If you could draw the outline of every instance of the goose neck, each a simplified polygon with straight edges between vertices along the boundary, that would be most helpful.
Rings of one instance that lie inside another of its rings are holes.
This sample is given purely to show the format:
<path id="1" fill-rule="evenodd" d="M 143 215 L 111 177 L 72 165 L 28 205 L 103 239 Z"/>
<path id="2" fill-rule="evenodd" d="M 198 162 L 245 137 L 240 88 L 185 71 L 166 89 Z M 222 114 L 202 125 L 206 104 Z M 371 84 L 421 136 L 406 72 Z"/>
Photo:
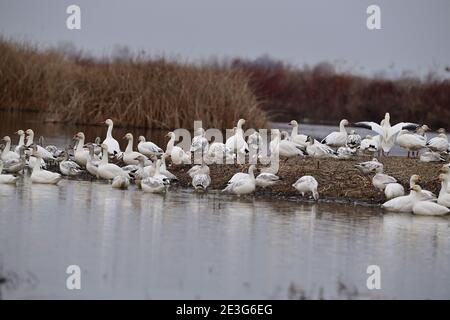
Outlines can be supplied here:
<path id="1" fill-rule="evenodd" d="M 133 150 L 133 139 L 131 138 L 132 139 L 128 139 L 128 143 L 126 148 L 125 153 L 131 153 Z"/>

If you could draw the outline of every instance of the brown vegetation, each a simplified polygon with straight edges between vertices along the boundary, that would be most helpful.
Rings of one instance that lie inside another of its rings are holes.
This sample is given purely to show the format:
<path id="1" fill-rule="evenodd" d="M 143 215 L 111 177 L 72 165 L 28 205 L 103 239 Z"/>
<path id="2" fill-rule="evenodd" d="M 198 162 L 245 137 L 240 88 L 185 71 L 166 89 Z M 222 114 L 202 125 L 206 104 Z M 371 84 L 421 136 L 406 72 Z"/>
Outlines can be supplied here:
<path id="1" fill-rule="evenodd" d="M 193 120 L 202 120 L 205 127 L 232 128 L 238 118 L 247 118 L 249 125 L 258 128 L 266 126 L 265 114 L 257 111 L 258 103 L 248 84 L 247 77 L 237 70 L 222 70 L 205 66 L 201 67 L 169 62 L 162 58 L 155 60 L 133 57 L 122 59 L 96 61 L 92 59 L 86 59 L 81 56 L 69 57 L 52 50 L 40 51 L 29 45 L 15 44 L 0 40 L 0 109 L 11 111 L 37 111 L 42 113 L 44 120 L 70 123 L 97 124 L 107 118 L 112 118 L 118 125 L 151 128 L 193 128 Z"/>

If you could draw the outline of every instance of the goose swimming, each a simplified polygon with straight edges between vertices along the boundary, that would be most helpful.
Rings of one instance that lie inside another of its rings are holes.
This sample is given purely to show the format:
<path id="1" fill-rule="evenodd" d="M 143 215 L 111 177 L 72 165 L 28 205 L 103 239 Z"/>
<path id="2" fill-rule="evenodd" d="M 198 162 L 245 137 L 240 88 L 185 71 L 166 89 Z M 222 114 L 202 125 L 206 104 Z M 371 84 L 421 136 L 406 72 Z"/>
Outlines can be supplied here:
<path id="1" fill-rule="evenodd" d="M 98 177 L 98 165 L 99 167 L 101 161 L 97 158 L 96 157 L 94 153 L 95 148 L 95 144 L 89 143 L 85 146 L 88 148 L 88 155 L 86 165 L 86 170 L 92 175 L 96 177 Z"/>
<path id="2" fill-rule="evenodd" d="M 2 139 L 6 142 L 5 147 L 0 156 L 0 159 L 5 162 L 11 160 L 17 160 L 20 158 L 19 154 L 15 152 L 10 150 L 11 146 L 11 140 L 9 136 L 6 136 Z"/>
<path id="3" fill-rule="evenodd" d="M 4 170 L 8 173 L 18 173 L 24 169 L 26 165 L 25 155 L 24 152 L 26 148 L 23 144 L 19 149 L 19 159 L 12 159 L 4 162 L 3 165 L 3 170 Z"/>
<path id="4" fill-rule="evenodd" d="M 380 143 L 383 154 L 388 154 L 394 145 L 396 136 L 402 129 L 416 129 L 420 126 L 418 124 L 406 122 L 401 122 L 391 127 L 390 120 L 390 114 L 386 113 L 384 118 L 380 124 L 373 122 L 367 122 L 367 121 L 355 123 L 354 126 L 366 128 L 376 132 L 380 135 Z"/>
<path id="5" fill-rule="evenodd" d="M 57 184 L 62 178 L 62 176 L 58 173 L 53 172 L 41 169 L 40 162 L 41 158 L 38 152 L 37 147 L 36 145 L 33 145 L 33 154 L 36 158 L 37 160 L 34 165 L 31 175 L 31 180 L 33 183 L 44 184 Z"/>
<path id="6" fill-rule="evenodd" d="M 254 173 L 254 171 L 256 167 L 254 165 L 250 165 L 249 169 L 248 170 L 248 174 L 244 175 L 245 174 L 241 175 L 239 179 L 234 179 L 236 180 L 231 179 L 228 184 L 226 188 L 221 191 L 223 192 L 227 192 L 236 194 L 239 196 L 245 194 L 253 193 L 254 192 L 256 187 L 256 183 Z"/>
<path id="7" fill-rule="evenodd" d="M 113 188 L 120 189 L 128 189 L 128 188 L 130 184 L 130 178 L 123 175 L 120 175 L 115 177 L 114 178 L 111 185 Z"/>
<path id="8" fill-rule="evenodd" d="M 340 121 L 339 127 L 339 131 L 337 132 L 333 132 L 331 133 L 322 140 L 321 143 L 333 147 L 341 147 L 346 145 L 348 134 L 345 127 L 346 126 L 350 125 L 349 124 L 348 120 L 344 119 Z"/>
<path id="9" fill-rule="evenodd" d="M 185 152 L 181 147 L 177 146 L 174 145 L 175 141 L 175 137 L 176 137 L 174 132 L 169 132 L 167 135 L 170 139 L 168 143 L 167 144 L 166 150 L 166 154 L 170 155 L 172 162 L 173 163 L 178 165 L 181 164 L 189 164 L 191 163 L 191 159 L 190 155 Z"/>
<path id="10" fill-rule="evenodd" d="M 152 158 L 152 157 L 161 155 L 164 151 L 158 146 L 154 143 L 150 141 L 146 141 L 145 137 L 141 135 L 138 139 L 139 142 L 137 146 L 138 151 L 147 157 Z"/>
<path id="11" fill-rule="evenodd" d="M 169 179 L 159 173 L 160 165 L 160 160 L 157 160 L 155 165 L 156 165 L 155 171 L 153 175 L 153 176 L 145 178 L 146 179 L 141 180 L 141 187 L 144 192 L 155 193 L 159 193 L 166 192 L 167 188 L 167 187 L 170 183 Z"/>
<path id="12" fill-rule="evenodd" d="M 120 175 L 121 176 L 127 176 L 129 175 L 118 166 L 114 164 L 110 163 L 108 163 L 108 147 L 105 143 L 101 145 L 103 151 L 103 155 L 100 163 L 97 169 L 97 176 L 100 178 L 107 180 L 111 180 Z"/>
<path id="13" fill-rule="evenodd" d="M 85 142 L 85 136 L 83 132 L 78 132 L 73 138 L 78 142 L 74 151 L 74 159 L 77 164 L 83 167 L 86 167 L 89 155 L 89 150 L 88 150 L 84 148 Z M 94 148 L 94 145 L 91 146 Z"/>
<path id="14" fill-rule="evenodd" d="M 303 195 L 304 197 L 305 193 L 311 192 L 313 196 L 314 200 L 318 201 L 319 197 L 318 188 L 318 183 L 316 179 L 314 177 L 306 175 L 298 179 L 292 186 L 299 192 Z"/>
<path id="15" fill-rule="evenodd" d="M 403 212 L 408 213 L 413 211 L 413 205 L 418 201 L 435 201 L 435 198 L 431 196 L 428 192 L 424 192 L 416 182 L 419 178 L 417 175 L 413 175 L 410 180 L 410 191 L 409 195 L 397 197 L 386 202 L 382 204 L 382 208 L 388 211 L 397 212 Z M 415 188 L 416 192 L 411 192 Z M 417 186 L 421 189 L 416 188 Z"/>
<path id="16" fill-rule="evenodd" d="M 37 154 L 41 159 L 46 161 L 51 160 L 55 160 L 55 158 L 52 153 L 51 153 L 41 146 L 39 145 L 34 144 L 34 131 L 31 129 L 27 129 L 25 133 L 26 133 L 27 137 L 26 138 L 26 146 L 29 147 L 33 145 L 35 145 L 36 146 L 34 153 L 37 157 Z"/>
<path id="17" fill-rule="evenodd" d="M 0 160 L 0 184 L 16 184 L 18 177 L 11 174 L 2 174 L 3 166 L 3 162 L 4 161 Z"/>
<path id="18" fill-rule="evenodd" d="M 113 126 L 113 122 L 111 119 L 107 119 L 104 123 L 108 126 L 106 137 L 102 144 L 106 145 L 107 147 L 108 153 L 114 155 L 121 155 L 121 151 L 120 146 L 117 140 L 113 138 L 112 134 Z"/>

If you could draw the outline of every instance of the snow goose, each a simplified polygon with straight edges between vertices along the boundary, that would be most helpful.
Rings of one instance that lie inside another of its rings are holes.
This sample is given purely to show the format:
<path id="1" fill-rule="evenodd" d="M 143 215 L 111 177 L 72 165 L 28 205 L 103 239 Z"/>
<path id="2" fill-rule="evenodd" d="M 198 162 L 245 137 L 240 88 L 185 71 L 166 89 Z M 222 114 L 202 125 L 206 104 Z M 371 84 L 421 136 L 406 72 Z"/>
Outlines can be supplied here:
<path id="1" fill-rule="evenodd" d="M 280 130 L 276 129 L 274 131 L 273 129 L 273 134 L 274 138 L 272 140 L 269 145 L 271 154 L 277 154 L 278 152 L 279 156 L 281 156 L 289 158 L 290 157 L 303 156 L 304 152 L 301 150 L 300 146 L 288 140 L 281 140 L 281 135 Z"/>
<path id="2" fill-rule="evenodd" d="M 146 138 L 143 136 L 139 136 L 138 140 L 139 142 L 137 146 L 138 151 L 144 155 L 150 158 L 161 155 L 164 151 L 158 146 L 154 143 L 150 141 L 146 141 Z"/>
<path id="3" fill-rule="evenodd" d="M 203 163 L 198 170 L 196 170 L 192 177 L 192 186 L 193 186 L 195 190 L 201 190 L 205 191 L 209 186 L 211 184 L 210 171 L 209 167 L 205 164 Z"/>
<path id="4" fill-rule="evenodd" d="M 345 126 L 348 126 L 349 124 L 348 120 L 344 119 L 340 121 L 339 127 L 339 131 L 331 133 L 322 140 L 321 143 L 333 147 L 338 147 L 345 146 L 347 141 L 348 135 Z"/>
<path id="5" fill-rule="evenodd" d="M 233 153 L 240 154 L 244 154 L 248 152 L 248 146 L 244 138 L 244 133 L 242 127 L 245 123 L 245 119 L 240 119 L 238 120 L 236 129 L 235 134 L 227 139 L 225 144 L 227 148 L 229 148 L 232 152 Z"/>
<path id="6" fill-rule="evenodd" d="M 161 174 L 159 172 L 160 167 L 161 163 L 161 160 L 157 160 L 155 166 L 155 171 L 153 175 L 154 176 L 148 177 L 146 178 L 141 181 L 141 187 L 144 192 L 157 193 L 165 192 L 167 189 L 167 187 L 170 183 L 169 179 Z"/>
<path id="7" fill-rule="evenodd" d="M 280 179 L 278 176 L 272 173 L 265 172 L 261 172 L 256 178 L 256 186 L 264 188 L 276 184 Z"/>
<path id="8" fill-rule="evenodd" d="M 449 182 L 450 180 L 450 164 L 444 164 L 440 170 L 440 172 L 446 174 L 448 178 Z M 448 184 L 447 187 L 447 192 L 449 192 L 450 194 L 450 184 Z"/>
<path id="9" fill-rule="evenodd" d="M 255 131 L 255 132 L 249 135 L 247 139 L 248 146 L 249 150 L 249 159 L 250 163 L 256 163 L 258 159 L 261 148 L 262 150 L 263 144 L 262 137 L 259 132 Z"/>
<path id="10" fill-rule="evenodd" d="M 19 151 L 20 147 L 25 146 L 25 132 L 23 130 L 19 130 L 15 133 L 19 136 L 19 141 L 14 151 L 18 154 L 19 154 Z"/>
<path id="11" fill-rule="evenodd" d="M 29 147 L 33 145 L 37 146 L 35 147 L 33 153 L 37 156 L 39 156 L 42 160 L 46 161 L 51 160 L 55 160 L 55 158 L 52 153 L 51 153 L 41 146 L 40 145 L 36 145 L 34 143 L 34 131 L 31 129 L 27 129 L 26 132 L 27 137 L 26 138 L 26 146 Z"/>
<path id="12" fill-rule="evenodd" d="M 3 151 L 0 156 L 0 159 L 4 161 L 5 162 L 11 160 L 17 160 L 20 158 L 19 154 L 15 152 L 10 150 L 11 146 L 11 140 L 9 136 L 6 136 L 2 139 L 6 142 L 5 147 Z"/>
<path id="13" fill-rule="evenodd" d="M 219 164 L 228 163 L 233 163 L 235 159 L 235 154 L 233 154 L 232 150 L 229 148 L 223 143 L 218 142 L 215 142 L 211 143 L 208 149 L 207 154 L 205 158 L 206 159 L 208 163 L 215 163 Z"/>
<path id="14" fill-rule="evenodd" d="M 89 143 L 85 146 L 87 147 L 89 152 L 88 155 L 86 165 L 86 170 L 92 175 L 96 177 L 98 177 L 98 165 L 99 167 L 101 161 L 95 156 L 95 145 L 91 143 Z"/>
<path id="15" fill-rule="evenodd" d="M 441 205 L 443 205 L 447 207 L 450 207 L 450 194 L 447 189 L 449 179 L 447 175 L 445 174 L 441 174 L 439 175 L 439 179 L 441 182 L 441 187 L 438 198 L 437 203 Z"/>
<path id="16" fill-rule="evenodd" d="M 98 164 L 97 172 L 97 176 L 100 178 L 107 180 L 111 180 L 120 175 L 123 176 L 127 176 L 129 175 L 118 166 L 114 164 L 110 163 L 108 163 L 108 147 L 105 143 L 101 145 L 103 151 L 103 155 L 99 165 Z"/>
<path id="17" fill-rule="evenodd" d="M 395 183 L 398 181 L 393 177 L 383 173 L 383 167 L 377 167 L 375 170 L 376 173 L 372 179 L 372 183 L 374 187 L 381 191 L 384 191 L 387 185 L 391 183 Z"/>
<path id="18" fill-rule="evenodd" d="M 205 136 L 205 130 L 201 127 L 195 130 L 195 135 L 192 140 L 190 151 L 191 152 L 201 152 L 201 154 L 205 153 L 208 149 L 209 143 Z"/>
<path id="19" fill-rule="evenodd" d="M 341 160 L 348 160 L 352 158 L 356 155 L 357 149 L 346 146 L 342 147 L 339 147 L 337 150 L 337 158 Z"/>
<path id="20" fill-rule="evenodd" d="M 346 145 L 347 146 L 353 149 L 360 147 L 362 139 L 360 135 L 356 133 L 356 131 L 355 130 L 351 130 L 349 135 L 347 136 Z"/>
<path id="21" fill-rule="evenodd" d="M 431 139 L 426 143 L 426 147 L 432 151 L 437 152 L 444 153 L 442 152 L 447 152 L 450 146 L 447 135 L 445 129 L 442 128 L 438 130 L 438 136 L 435 137 Z"/>
<path id="22" fill-rule="evenodd" d="M 136 165 L 140 162 L 137 159 L 138 156 L 144 156 L 148 165 L 151 164 L 151 163 L 146 156 L 139 152 L 133 151 L 133 135 L 130 133 L 128 133 L 122 138 L 127 140 L 128 141 L 127 146 L 123 154 L 122 161 L 127 165 Z"/>
<path id="23" fill-rule="evenodd" d="M 306 151 L 308 155 L 312 157 L 317 159 L 324 158 L 336 157 L 336 155 L 335 151 L 328 146 L 324 144 L 323 144 L 309 136 L 308 137 L 306 143 Z M 320 164 L 318 159 L 317 162 L 317 168 L 319 168 Z"/>
<path id="24" fill-rule="evenodd" d="M 377 168 L 381 168 L 382 171 L 383 169 L 383 164 L 380 162 L 375 158 L 374 158 L 370 161 L 368 161 L 357 164 L 355 166 L 358 170 L 364 174 L 369 174 L 373 172 L 376 172 Z"/>
<path id="25" fill-rule="evenodd" d="M 446 160 L 439 152 L 429 151 L 427 151 L 420 155 L 420 156 L 419 160 L 422 162 L 445 162 Z"/>
<path id="26" fill-rule="evenodd" d="M 60 171 L 63 175 L 70 176 L 75 176 L 79 175 L 82 171 L 80 166 L 75 162 L 70 160 L 67 152 L 63 152 L 62 156 L 56 160 L 60 161 L 59 166 Z"/>
<path id="27" fill-rule="evenodd" d="M 450 209 L 445 206 L 442 205 L 434 202 L 428 201 L 424 201 L 416 200 L 413 204 L 412 208 L 412 212 L 417 215 L 421 215 L 440 216 L 450 213 Z M 415 185 L 411 190 L 412 193 L 419 194 L 422 192 L 421 188 L 419 185 Z"/>
<path id="28" fill-rule="evenodd" d="M 413 175 L 410 180 L 410 193 L 404 196 L 400 196 L 390 200 L 382 204 L 382 208 L 388 211 L 397 212 L 403 212 L 408 213 L 413 211 L 413 205 L 418 201 L 435 201 L 436 199 L 431 192 L 431 196 L 429 191 L 423 190 L 420 187 L 416 182 L 420 177 L 416 175 Z M 416 189 L 416 192 L 411 191 Z"/>
<path id="29" fill-rule="evenodd" d="M 405 191 L 403 186 L 401 184 L 397 183 L 390 183 L 386 185 L 384 192 L 387 199 L 393 199 L 405 195 Z"/>
<path id="30" fill-rule="evenodd" d="M 130 185 L 130 181 L 129 177 L 122 175 L 120 175 L 113 178 L 111 186 L 114 188 L 119 189 L 128 189 L 129 185 Z"/>
<path id="31" fill-rule="evenodd" d="M 386 113 L 384 118 L 380 124 L 373 122 L 367 122 L 367 121 L 355 123 L 354 126 L 366 128 L 376 132 L 380 135 L 380 143 L 383 153 L 384 154 L 388 154 L 394 145 L 396 136 L 402 129 L 415 129 L 419 127 L 419 124 L 405 122 L 401 122 L 391 127 L 390 120 L 390 114 Z"/>
<path id="32" fill-rule="evenodd" d="M 366 153 L 372 153 L 372 154 L 379 151 L 380 145 L 380 135 L 378 135 L 374 137 L 370 135 L 367 135 L 361 142 L 360 146 L 360 150 Z"/>
<path id="33" fill-rule="evenodd" d="M 113 138 L 112 134 L 113 126 L 114 125 L 112 120 L 111 119 L 107 119 L 104 123 L 108 126 L 106 137 L 102 144 L 106 145 L 107 147 L 108 153 L 114 155 L 121 155 L 121 151 L 120 146 L 117 140 Z"/>
<path id="34" fill-rule="evenodd" d="M 85 136 L 83 132 L 78 132 L 73 138 L 78 142 L 74 151 L 74 159 L 77 164 L 81 166 L 86 167 L 87 162 L 89 155 L 89 150 L 88 150 L 84 148 L 85 142 Z M 94 147 L 94 145 L 91 146 Z"/>
<path id="35" fill-rule="evenodd" d="M 41 167 L 40 162 L 41 158 L 38 152 L 37 147 L 36 145 L 33 145 L 33 155 L 36 157 L 37 161 L 35 161 L 31 176 L 31 180 L 33 183 L 44 184 L 57 184 L 62 178 L 62 176 L 58 173 L 53 172 L 45 170 L 42 170 Z"/>
<path id="36" fill-rule="evenodd" d="M 171 139 L 169 141 L 167 144 L 166 150 L 166 154 L 170 155 L 171 159 L 174 164 L 190 164 L 191 162 L 190 155 L 186 153 L 183 149 L 179 147 L 174 145 L 175 141 L 175 133 L 173 132 L 169 132 L 167 136 Z"/>
<path id="37" fill-rule="evenodd" d="M 0 160 L 0 184 L 15 184 L 18 179 L 19 178 L 11 174 L 2 174 L 3 166 L 3 162 L 4 161 Z"/>
<path id="38" fill-rule="evenodd" d="M 26 148 L 23 144 L 18 150 L 19 154 L 19 159 L 12 159 L 4 162 L 3 165 L 3 169 L 8 173 L 18 173 L 24 169 L 26 165 L 25 156 L 24 152 Z"/>
<path id="39" fill-rule="evenodd" d="M 297 121 L 296 120 L 292 120 L 289 124 L 291 127 L 292 125 L 291 140 L 293 142 L 304 147 L 306 147 L 306 145 L 307 135 L 301 134 L 298 133 L 298 128 L 299 126 Z"/>
<path id="40" fill-rule="evenodd" d="M 176 176 L 168 170 L 167 171 L 166 160 L 165 162 L 167 155 L 166 153 L 163 153 L 161 157 L 161 160 L 160 173 L 167 177 L 170 180 L 178 180 Z"/>
<path id="41" fill-rule="evenodd" d="M 423 148 L 425 148 L 426 144 L 426 137 L 419 134 L 410 132 L 406 129 L 402 129 L 399 133 L 396 140 L 399 146 L 407 150 L 408 152 L 408 158 L 410 157 L 410 153 L 413 152 L 421 150 Z"/>
<path id="42" fill-rule="evenodd" d="M 305 193 L 311 192 L 313 196 L 314 200 L 318 201 L 319 197 L 318 188 L 318 183 L 316 179 L 313 177 L 308 175 L 300 178 L 292 185 L 294 188 L 303 195 L 304 197 Z"/>
<path id="43" fill-rule="evenodd" d="M 423 199 L 427 200 L 431 200 L 435 201 L 436 200 L 436 196 L 433 192 L 426 190 L 421 189 L 421 194 Z M 419 175 L 415 174 L 410 177 L 410 189 L 417 185 L 421 178 Z"/>
<path id="44" fill-rule="evenodd" d="M 256 167 L 254 165 L 250 165 L 249 169 L 248 170 L 248 174 L 244 175 L 241 175 L 241 178 L 233 180 L 234 181 L 230 180 L 226 188 L 221 191 L 223 192 L 227 192 L 236 194 L 239 196 L 244 194 L 248 194 L 254 192 L 256 187 L 256 183 L 254 173 L 254 171 Z"/>

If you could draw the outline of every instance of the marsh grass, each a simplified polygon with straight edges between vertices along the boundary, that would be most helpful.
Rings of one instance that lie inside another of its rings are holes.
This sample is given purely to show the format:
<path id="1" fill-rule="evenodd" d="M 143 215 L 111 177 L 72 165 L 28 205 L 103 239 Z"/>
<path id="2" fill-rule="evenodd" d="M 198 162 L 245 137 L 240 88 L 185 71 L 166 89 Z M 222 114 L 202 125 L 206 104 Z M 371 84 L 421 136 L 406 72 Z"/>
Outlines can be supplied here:
<path id="1" fill-rule="evenodd" d="M 246 118 L 249 126 L 257 128 L 265 127 L 267 119 L 264 113 L 259 110 L 257 99 L 248 85 L 248 77 L 239 70 L 223 70 L 206 66 L 196 66 L 168 61 L 163 58 L 156 59 L 133 57 L 97 60 L 75 56 L 70 57 L 53 50 L 39 50 L 31 45 L 14 43 L 0 39 L 0 108 L 11 112 L 34 111 L 41 113 L 43 121 L 83 124 L 97 124 L 107 118 L 113 119 L 117 125 L 150 128 L 172 129 L 177 128 L 192 128 L 194 120 L 202 120 L 205 127 L 224 128 L 232 128 L 238 118 Z"/>

